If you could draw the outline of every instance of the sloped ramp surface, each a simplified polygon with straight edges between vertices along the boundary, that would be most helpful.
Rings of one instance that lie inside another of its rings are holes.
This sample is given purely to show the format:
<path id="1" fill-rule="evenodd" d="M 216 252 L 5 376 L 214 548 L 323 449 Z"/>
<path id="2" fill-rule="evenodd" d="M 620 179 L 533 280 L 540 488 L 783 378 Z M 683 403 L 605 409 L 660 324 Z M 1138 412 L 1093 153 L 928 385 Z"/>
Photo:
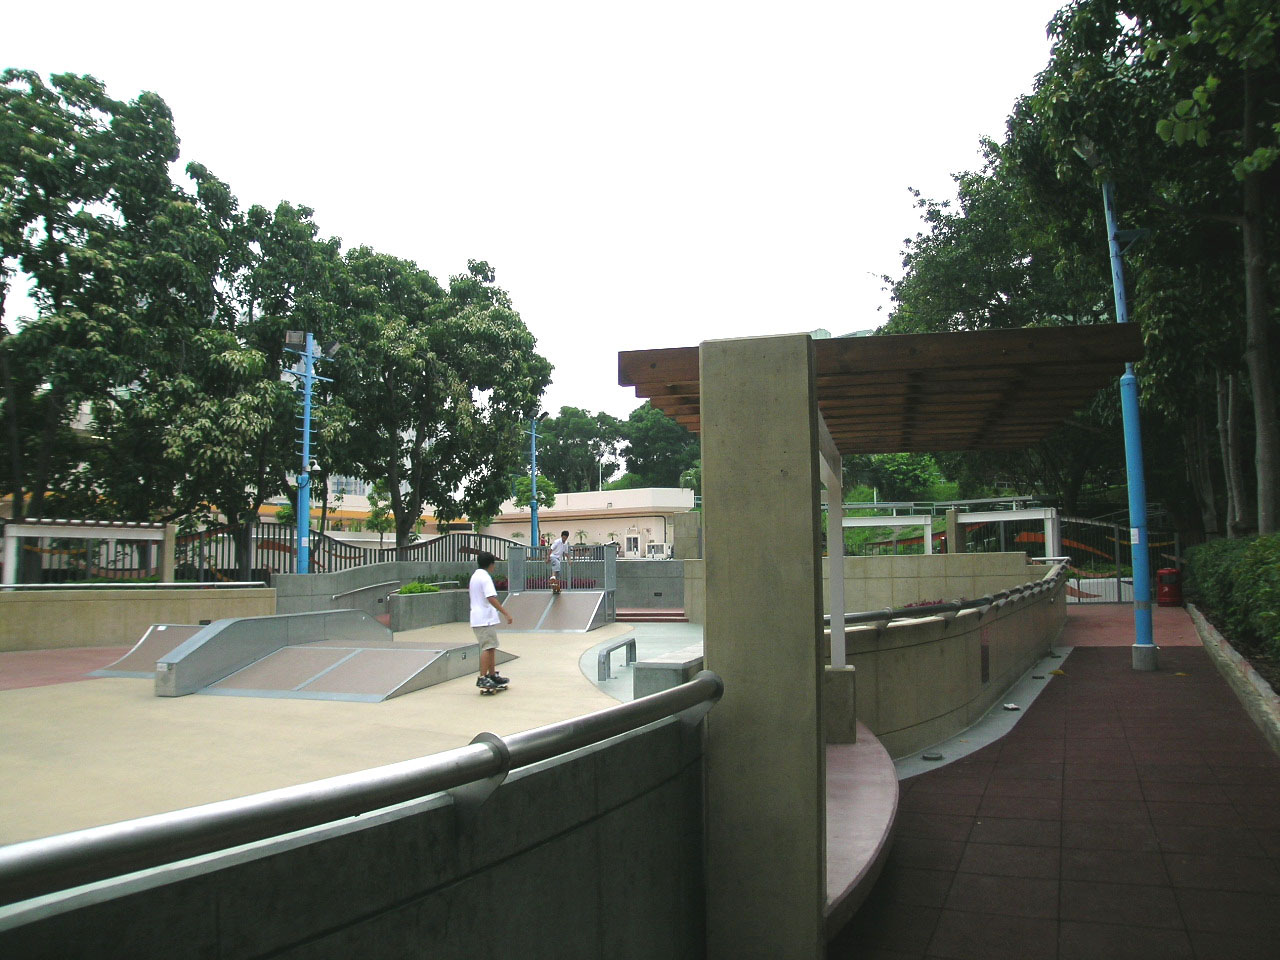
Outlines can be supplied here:
<path id="1" fill-rule="evenodd" d="M 604 591 L 579 590 L 555 592 L 535 590 L 510 595 L 502 604 L 513 617 L 513 624 L 498 624 L 498 630 L 524 632 L 587 632 L 604 625 L 606 621 Z"/>
<path id="2" fill-rule="evenodd" d="M 152 624 L 135 645 L 120 659 L 104 668 L 93 671 L 88 675 L 98 677 L 126 677 L 148 679 L 154 679 L 156 661 L 170 654 L 176 647 L 203 628 L 197 625 Z"/>
<path id="3" fill-rule="evenodd" d="M 396 644 L 355 647 L 330 641 L 282 648 L 198 692 L 212 695 L 378 702 L 409 693 L 441 682 L 476 673 L 479 653 L 478 646 L 473 644 L 443 650 Z M 499 651 L 499 664 L 515 659 L 513 655 Z"/>

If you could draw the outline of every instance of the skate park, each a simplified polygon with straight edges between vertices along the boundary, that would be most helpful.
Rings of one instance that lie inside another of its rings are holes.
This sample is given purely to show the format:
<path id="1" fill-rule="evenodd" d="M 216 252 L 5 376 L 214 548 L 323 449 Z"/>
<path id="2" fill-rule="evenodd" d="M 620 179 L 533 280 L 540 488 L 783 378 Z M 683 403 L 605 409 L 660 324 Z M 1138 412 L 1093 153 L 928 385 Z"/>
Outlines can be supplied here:
<path id="1" fill-rule="evenodd" d="M 885 741 L 897 730 L 934 744 L 987 715 L 1015 681 L 1051 664 L 1066 614 L 1060 572 L 1018 554 L 1021 577 L 992 584 L 980 606 L 900 623 L 889 616 L 851 623 L 838 593 L 855 593 L 846 577 L 823 578 L 817 487 L 825 442 L 816 411 L 813 343 L 799 337 L 705 344 L 693 364 L 703 419 L 706 554 L 685 576 L 685 604 L 700 589 L 702 623 L 654 626 L 651 647 L 637 637 L 634 664 L 622 648 L 606 655 L 606 685 L 664 662 L 694 675 L 647 705 L 610 695 L 597 678 L 601 654 L 639 627 L 610 624 L 586 633 L 512 631 L 504 641 L 519 688 L 490 704 L 460 677 L 376 704 L 199 696 L 157 697 L 145 678 L 110 678 L 30 689 L 87 688 L 106 698 L 107 684 L 126 684 L 141 714 L 128 728 L 163 727 L 175 708 L 194 731 L 200 713 L 215 727 L 234 709 L 256 711 L 229 736 L 246 741 L 255 729 L 294 728 L 273 759 L 315 751 L 305 733 L 362 765 L 301 775 L 357 778 L 323 788 L 349 793 L 376 782 L 376 799 L 324 822 L 286 821 L 290 830 L 264 833 L 183 863 L 126 861 L 133 869 L 5 908 L 3 938 L 24 947 L 152 909 L 161 896 L 187 906 L 192 944 L 221 943 L 231 956 L 374 944 L 386 955 L 408 954 L 414 943 L 440 943 L 443 955 L 465 955 L 476 929 L 451 918 L 459 901 L 554 870 L 565 886 L 553 896 L 534 890 L 509 906 L 524 934 L 493 955 L 626 956 L 819 956 L 874 882 L 890 846 L 900 797 Z M 746 549 L 736 516 L 756 500 L 797 505 L 765 557 Z M 356 711 L 392 710 L 407 752 L 391 757 L 356 732 Z M 269 801 L 249 802 L 248 790 L 289 790 L 281 781 L 236 787 L 209 817 L 233 814 L 261 824 Z M 395 864 L 395 887 L 416 891 L 407 901 L 361 876 L 335 876 L 334 863 Z M 158 924 L 130 931 L 132 955 L 182 955 Z M 772 426 L 740 400 L 743 381 L 775 383 Z M 467 782 L 441 787 L 436 765 L 412 766 L 434 749 L 472 772 Z M 890 580 L 938 580 L 914 558 L 885 558 Z M 185 830 L 163 806 L 146 829 L 176 845 Z M 689 374 L 648 357 L 660 387 L 688 382 Z M 283 880 L 313 871 L 331 881 L 323 896 Z M 254 891 L 284 889 L 265 922 L 255 908 Z M 1060 343 L 1034 353 L 1029 363 L 1062 366 Z M 192 740 L 182 737 L 148 756 L 177 760 Z M 1109 362 L 1091 355 L 1089 367 L 1114 366 L 1135 348 L 1122 342 Z M 221 928 L 191 905 L 216 900 Z M 230 754 L 234 768 L 235 746 L 211 739 L 209 754 Z M 409 708 L 439 701 L 430 724 Z M 399 777 L 421 777 L 418 793 L 391 784 Z M 746 478 L 733 463 L 746 454 L 755 468 Z M 482 798 L 462 787 L 497 780 Z M 850 629 L 824 632 L 823 613 Z M 109 833 L 80 837 L 80 842 L 110 844 Z M 1040 690 L 1016 694 L 1031 710 Z M 457 721 L 458 733 L 441 729 L 446 713 Z M 551 739 L 568 748 L 557 760 Z"/>

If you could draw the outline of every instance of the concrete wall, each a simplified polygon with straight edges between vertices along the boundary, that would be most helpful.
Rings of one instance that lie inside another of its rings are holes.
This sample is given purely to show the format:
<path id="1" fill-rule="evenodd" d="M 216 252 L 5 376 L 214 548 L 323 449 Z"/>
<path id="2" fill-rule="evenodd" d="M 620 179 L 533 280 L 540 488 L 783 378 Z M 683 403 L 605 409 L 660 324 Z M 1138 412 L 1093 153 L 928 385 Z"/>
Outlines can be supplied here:
<path id="1" fill-rule="evenodd" d="M 679 559 L 700 559 L 702 555 L 702 513 L 697 511 L 691 511 L 683 514 L 677 514 L 674 519 L 674 558 Z"/>
<path id="2" fill-rule="evenodd" d="M 1029 565 L 1024 553 L 986 553 L 982 554 L 949 554 L 890 557 L 845 557 L 845 610 L 850 613 L 905 605 L 930 600 L 972 599 L 1038 579 L 1048 570 L 1042 565 Z M 693 623 L 705 623 L 705 570 L 701 561 L 691 560 L 684 563 L 685 616 Z M 824 611 L 829 613 L 827 580 L 828 559 L 822 561 Z"/>
<path id="3" fill-rule="evenodd" d="M 977 610 L 964 611 L 950 619 L 934 617 L 892 623 L 885 627 L 869 626 L 850 627 L 846 632 L 847 661 L 856 668 L 857 715 L 895 758 L 905 756 L 960 732 L 984 715 L 1013 683 L 1049 650 L 1061 631 L 1066 614 L 1064 581 L 1055 589 L 1027 599 L 1017 598 L 989 608 L 984 615 Z M 986 681 L 981 674 L 985 648 L 988 667 Z"/>
<path id="4" fill-rule="evenodd" d="M 417 629 L 445 623 L 469 621 L 469 592 L 464 589 L 444 589 L 437 593 L 425 593 L 390 596 L 387 605 L 391 616 L 390 627 L 393 632 Z"/>
<path id="5" fill-rule="evenodd" d="M 35 960 L 83 955 L 89 944 L 98 960 L 277 957 L 300 958 L 581 958 L 693 960 L 704 953 L 700 731 L 672 718 L 596 746 L 514 772 L 470 821 L 459 817 L 449 797 L 442 795 L 122 881 L 27 909 L 26 915 L 0 920 L 0 955 Z"/>
<path id="6" fill-rule="evenodd" d="M 311 612 L 333 609 L 359 609 L 374 616 L 387 612 L 385 598 L 395 587 L 376 588 L 377 584 L 393 581 L 410 582 L 422 576 L 429 581 L 456 580 L 465 587 L 476 568 L 474 562 L 439 562 L 394 561 L 367 565 L 335 573 L 283 574 L 272 577 L 277 593 L 277 612 L 281 614 Z M 502 560 L 495 565 L 494 579 L 506 578 L 506 562 Z M 349 592 L 363 587 L 370 588 L 356 593 Z M 337 594 L 345 594 L 338 599 L 332 599 Z"/>
<path id="7" fill-rule="evenodd" d="M 270 615 L 276 612 L 276 590 L 267 588 L 186 589 L 136 589 L 0 591 L 0 651 L 8 651 L 90 646 L 122 646 L 135 644 L 151 623 L 192 624 L 226 618 Z"/>
<path id="8" fill-rule="evenodd" d="M 685 584 L 682 560 L 619 560 L 616 565 L 617 579 L 616 599 L 617 607 L 624 609 L 640 608 L 679 609 L 683 607 Z"/>

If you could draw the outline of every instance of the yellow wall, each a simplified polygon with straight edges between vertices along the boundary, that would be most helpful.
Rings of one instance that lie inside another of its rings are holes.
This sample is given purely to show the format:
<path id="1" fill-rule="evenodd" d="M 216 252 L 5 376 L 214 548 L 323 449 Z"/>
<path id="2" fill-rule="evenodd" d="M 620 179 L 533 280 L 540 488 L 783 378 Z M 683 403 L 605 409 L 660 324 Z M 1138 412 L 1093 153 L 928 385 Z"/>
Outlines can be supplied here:
<path id="1" fill-rule="evenodd" d="M 224 589 L 161 589 L 0 591 L 0 652 L 68 647 L 133 645 L 151 623 L 196 624 L 203 620 L 275 614 L 276 592 L 270 588 L 228 588 Z"/>

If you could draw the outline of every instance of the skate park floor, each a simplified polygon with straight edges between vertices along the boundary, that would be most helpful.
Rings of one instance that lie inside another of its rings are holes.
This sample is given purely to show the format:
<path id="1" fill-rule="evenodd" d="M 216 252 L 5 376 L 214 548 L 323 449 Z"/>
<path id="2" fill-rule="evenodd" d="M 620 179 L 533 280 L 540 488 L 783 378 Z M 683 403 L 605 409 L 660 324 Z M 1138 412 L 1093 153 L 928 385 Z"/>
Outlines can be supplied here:
<path id="1" fill-rule="evenodd" d="M 0 845 L 245 795 L 426 755 L 469 743 L 482 730 L 505 735 L 596 711 L 617 702 L 578 668 L 584 650 L 649 625 L 610 624 L 588 634 L 504 632 L 501 647 L 518 658 L 502 668 L 513 685 L 497 696 L 481 696 L 469 675 L 379 703 L 203 696 L 155 697 L 153 680 L 119 677 L 87 678 L 85 674 L 119 659 L 126 647 L 0 653 L 0 770 Z M 474 642 L 468 624 L 454 623 L 396 634 L 398 640 L 445 646 Z"/>

